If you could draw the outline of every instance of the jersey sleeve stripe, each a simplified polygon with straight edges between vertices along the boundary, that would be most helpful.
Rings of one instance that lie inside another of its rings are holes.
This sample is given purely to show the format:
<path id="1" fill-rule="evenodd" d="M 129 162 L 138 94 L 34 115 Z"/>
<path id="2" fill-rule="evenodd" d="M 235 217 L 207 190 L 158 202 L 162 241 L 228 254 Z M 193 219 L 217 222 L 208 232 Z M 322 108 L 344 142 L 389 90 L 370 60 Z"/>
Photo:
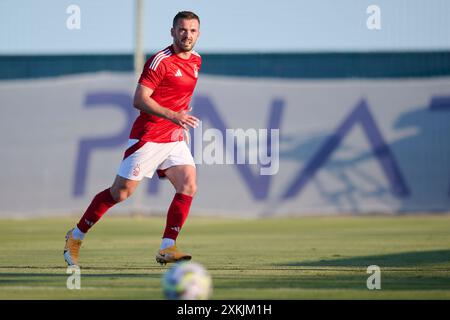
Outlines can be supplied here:
<path id="1" fill-rule="evenodd" d="M 155 57 L 157 57 L 170 52 L 170 49 L 169 48 L 159 51 L 156 55 L 155 53 Z"/>
<path id="2" fill-rule="evenodd" d="M 161 61 L 165 58 L 170 56 L 171 54 L 170 50 L 168 48 L 167 50 L 162 52 L 157 55 L 156 55 L 154 59 L 150 65 L 150 67 L 152 70 L 156 70 L 157 67 Z"/>
<path id="3" fill-rule="evenodd" d="M 160 51 L 160 52 L 156 54 L 152 61 L 152 62 L 149 67 L 152 68 L 153 68 L 153 67 L 158 59 L 162 56 L 167 52 L 167 49 L 163 51 Z"/>

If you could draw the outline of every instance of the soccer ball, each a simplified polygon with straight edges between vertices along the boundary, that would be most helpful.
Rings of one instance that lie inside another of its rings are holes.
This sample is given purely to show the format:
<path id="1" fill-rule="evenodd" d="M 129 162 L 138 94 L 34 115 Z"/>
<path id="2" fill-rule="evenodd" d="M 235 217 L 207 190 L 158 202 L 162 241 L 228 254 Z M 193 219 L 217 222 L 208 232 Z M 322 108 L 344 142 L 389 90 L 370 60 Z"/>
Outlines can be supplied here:
<path id="1" fill-rule="evenodd" d="M 201 264 L 193 262 L 179 262 L 164 273 L 162 280 L 162 285 L 165 297 L 171 300 L 206 300 L 211 297 L 212 291 L 212 281 L 211 277 L 205 268 Z"/>

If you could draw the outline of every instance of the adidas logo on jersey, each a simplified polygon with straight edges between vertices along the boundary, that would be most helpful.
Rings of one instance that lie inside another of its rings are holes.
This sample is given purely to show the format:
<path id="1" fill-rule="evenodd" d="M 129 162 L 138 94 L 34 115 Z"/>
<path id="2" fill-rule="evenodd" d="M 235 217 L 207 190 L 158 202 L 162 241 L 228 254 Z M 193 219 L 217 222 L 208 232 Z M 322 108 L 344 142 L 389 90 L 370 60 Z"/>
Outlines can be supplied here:
<path id="1" fill-rule="evenodd" d="M 175 77 L 182 77 L 182 73 L 181 73 L 180 69 L 178 69 L 175 74 Z"/>

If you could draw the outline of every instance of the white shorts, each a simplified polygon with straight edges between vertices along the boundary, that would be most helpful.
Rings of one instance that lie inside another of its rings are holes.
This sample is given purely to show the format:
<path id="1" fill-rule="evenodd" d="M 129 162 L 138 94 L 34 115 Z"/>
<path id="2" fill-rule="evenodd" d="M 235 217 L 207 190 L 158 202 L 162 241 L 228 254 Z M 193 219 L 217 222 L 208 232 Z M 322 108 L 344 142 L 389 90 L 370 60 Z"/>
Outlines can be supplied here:
<path id="1" fill-rule="evenodd" d="M 142 180 L 145 177 L 151 178 L 156 171 L 160 178 L 165 178 L 165 170 L 173 166 L 182 165 L 191 165 L 195 167 L 195 163 L 188 147 L 185 141 L 180 141 L 165 143 L 158 143 L 141 141 L 136 139 L 129 139 L 127 149 L 125 152 L 124 158 L 118 171 L 118 175 L 127 179 L 138 181 Z"/>

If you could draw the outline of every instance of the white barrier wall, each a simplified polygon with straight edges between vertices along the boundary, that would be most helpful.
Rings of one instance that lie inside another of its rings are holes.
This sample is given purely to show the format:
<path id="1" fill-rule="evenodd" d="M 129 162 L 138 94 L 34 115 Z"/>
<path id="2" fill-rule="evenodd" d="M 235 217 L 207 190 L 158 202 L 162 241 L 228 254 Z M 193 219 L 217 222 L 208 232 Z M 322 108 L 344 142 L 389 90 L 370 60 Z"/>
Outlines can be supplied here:
<path id="1" fill-rule="evenodd" d="M 226 137 L 226 129 L 279 129 L 279 171 L 273 175 L 260 175 L 260 165 L 198 164 L 198 193 L 193 204 L 192 214 L 247 216 L 358 213 L 380 212 L 388 213 L 450 210 L 450 78 L 403 80 L 330 80 L 304 81 L 201 76 L 192 104 L 195 113 L 202 121 L 201 148 L 191 142 L 194 154 L 203 156 L 211 151 L 212 137 L 203 134 L 211 128 Z M 112 183 L 124 152 L 130 127 L 137 114 L 131 104 L 135 83 L 133 74 L 99 73 L 87 75 L 33 80 L 0 81 L 0 123 L 1 143 L 0 154 L 1 168 L 0 217 L 15 216 L 60 215 L 71 213 L 82 213 L 96 193 Z M 153 180 L 144 180 L 137 192 L 127 201 L 116 206 L 111 213 L 138 211 L 146 213 L 165 212 L 174 193 L 168 181 Z M 269 146 L 277 146 L 275 137 Z M 270 155 L 275 161 L 276 152 Z"/>

